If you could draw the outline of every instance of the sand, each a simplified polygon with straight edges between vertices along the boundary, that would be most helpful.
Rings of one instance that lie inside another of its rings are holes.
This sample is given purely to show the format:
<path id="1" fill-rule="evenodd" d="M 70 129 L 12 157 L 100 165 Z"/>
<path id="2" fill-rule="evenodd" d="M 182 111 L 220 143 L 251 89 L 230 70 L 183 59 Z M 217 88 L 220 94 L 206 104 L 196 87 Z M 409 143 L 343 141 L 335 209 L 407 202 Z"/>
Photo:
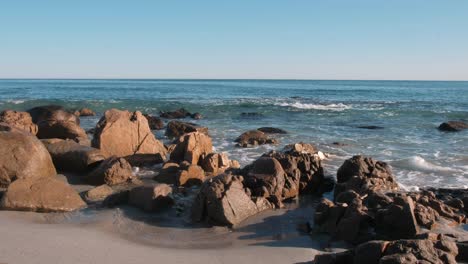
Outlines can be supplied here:
<path id="1" fill-rule="evenodd" d="M 271 212 L 256 219 L 250 219 L 244 226 L 233 232 L 226 228 L 206 228 L 196 229 L 173 227 L 163 227 L 126 217 L 114 209 L 99 213 L 100 217 L 80 217 L 76 220 L 77 216 L 37 214 L 33 213 L 0 211 L 0 232 L 1 236 L 0 263 L 167 263 L 309 263 L 322 244 L 307 235 L 300 235 L 292 230 L 292 225 L 288 224 L 292 218 L 297 219 L 295 212 L 288 218 L 288 211 Z"/>

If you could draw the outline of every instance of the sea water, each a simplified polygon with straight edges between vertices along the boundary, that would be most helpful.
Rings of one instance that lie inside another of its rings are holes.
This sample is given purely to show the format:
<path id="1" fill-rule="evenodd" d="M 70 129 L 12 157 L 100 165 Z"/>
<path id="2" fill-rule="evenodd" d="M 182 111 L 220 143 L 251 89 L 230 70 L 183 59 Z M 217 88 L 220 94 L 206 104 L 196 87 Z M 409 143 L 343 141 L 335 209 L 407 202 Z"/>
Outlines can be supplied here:
<path id="1" fill-rule="evenodd" d="M 330 156 L 324 162 L 327 175 L 336 175 L 336 171 L 346 158 L 359 154 L 370 156 L 389 163 L 403 188 L 414 189 L 426 186 L 468 188 L 468 130 L 454 133 L 437 131 L 438 124 L 450 120 L 468 121 L 468 82 L 418 81 L 329 81 L 285 80 L 0 80 L 0 109 L 26 110 L 37 105 L 58 104 L 70 108 L 90 107 L 99 114 L 95 117 L 81 117 L 82 125 L 85 129 L 92 128 L 106 109 L 112 108 L 136 110 L 152 114 L 184 107 L 191 112 L 200 112 L 204 118 L 200 120 L 188 120 L 208 127 L 216 151 L 228 153 L 231 158 L 239 160 L 242 165 L 248 164 L 267 151 L 281 148 L 287 144 L 301 141 L 311 143 Z M 264 126 L 278 127 L 289 131 L 287 135 L 276 135 L 280 143 L 276 145 L 266 145 L 253 148 L 236 148 L 233 140 L 243 132 Z M 155 136 L 166 142 L 163 131 L 158 131 Z M 363 129 L 358 126 L 377 126 L 383 129 Z M 241 113 L 256 113 L 247 117 Z M 338 146 L 334 142 L 343 143 Z"/>

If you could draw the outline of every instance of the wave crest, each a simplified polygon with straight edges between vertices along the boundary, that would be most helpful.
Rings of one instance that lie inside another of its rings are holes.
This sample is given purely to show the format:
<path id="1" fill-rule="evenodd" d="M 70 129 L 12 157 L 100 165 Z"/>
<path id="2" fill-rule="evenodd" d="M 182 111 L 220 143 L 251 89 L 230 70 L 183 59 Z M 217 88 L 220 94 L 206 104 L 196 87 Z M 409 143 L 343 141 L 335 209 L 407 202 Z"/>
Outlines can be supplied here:
<path id="1" fill-rule="evenodd" d="M 335 104 L 311 104 L 305 103 L 296 102 L 292 103 L 281 103 L 275 104 L 279 106 L 290 107 L 301 109 L 311 109 L 315 110 L 334 111 L 342 111 L 352 108 L 349 106 L 341 103 Z"/>

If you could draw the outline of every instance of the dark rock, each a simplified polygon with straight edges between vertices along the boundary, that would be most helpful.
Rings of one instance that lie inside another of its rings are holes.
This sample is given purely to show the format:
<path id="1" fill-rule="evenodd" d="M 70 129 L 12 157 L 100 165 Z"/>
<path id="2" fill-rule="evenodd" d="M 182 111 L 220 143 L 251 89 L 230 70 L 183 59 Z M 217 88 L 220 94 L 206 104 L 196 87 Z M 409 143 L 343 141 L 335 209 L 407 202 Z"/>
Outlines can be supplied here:
<path id="1" fill-rule="evenodd" d="M 110 157 L 100 163 L 94 170 L 89 173 L 86 177 L 87 182 L 91 184 L 96 185 L 106 184 L 111 186 L 127 182 L 133 178 L 132 167 L 125 159 L 116 157 Z"/>
<path id="2" fill-rule="evenodd" d="M 203 127 L 196 124 L 192 123 L 177 121 L 173 120 L 175 121 L 170 121 L 167 125 L 165 135 L 170 138 L 176 138 L 192 132 L 199 132 L 208 135 L 208 129 L 207 127 Z"/>
<path id="3" fill-rule="evenodd" d="M 172 189 L 169 185 L 165 184 L 158 184 L 154 185 L 139 186 L 132 189 L 129 194 L 129 203 L 132 205 L 149 212 L 159 211 L 172 205 L 174 201 L 172 197 Z"/>
<path id="4" fill-rule="evenodd" d="M 396 254 L 384 256 L 384 257 L 380 259 L 379 264 L 416 264 L 420 263 L 413 254 L 409 253 L 404 253 L 406 254 Z"/>
<path id="5" fill-rule="evenodd" d="M 442 131 L 454 132 L 461 131 L 468 128 L 468 123 L 467 123 L 460 121 L 450 121 L 443 123 L 437 128 Z"/>
<path id="6" fill-rule="evenodd" d="M 243 118 L 252 119 L 259 119 L 263 117 L 264 115 L 260 113 L 254 112 L 244 112 L 239 115 Z"/>
<path id="7" fill-rule="evenodd" d="M 456 245 L 458 249 L 458 255 L 456 256 L 456 260 L 461 263 L 464 262 L 468 262 L 468 242 L 457 242 Z"/>
<path id="8" fill-rule="evenodd" d="M 170 119 L 179 119 L 188 117 L 192 114 L 183 108 L 181 108 L 174 111 L 162 112 L 160 113 L 160 117 Z"/>
<path id="9" fill-rule="evenodd" d="M 242 134 L 234 141 L 238 143 L 237 145 L 241 147 L 247 147 L 260 145 L 267 144 L 276 144 L 277 140 L 270 138 L 264 133 L 258 130 L 252 130 L 246 132 Z"/>
<path id="10" fill-rule="evenodd" d="M 162 130 L 164 127 L 164 123 L 161 118 L 147 114 L 143 114 L 143 115 L 148 121 L 149 126 L 151 130 Z"/>
<path id="11" fill-rule="evenodd" d="M 357 264 L 370 264 L 379 263 L 379 261 L 383 255 L 384 252 L 388 243 L 387 241 L 381 241 L 373 240 L 375 241 L 371 241 L 361 244 L 355 248 L 354 255 L 354 263 Z"/>
<path id="12" fill-rule="evenodd" d="M 368 125 L 370 126 L 359 126 L 356 128 L 367 129 L 373 130 L 380 129 L 384 129 L 384 127 L 377 126 L 373 125 Z"/>
<path id="13" fill-rule="evenodd" d="M 88 108 L 81 108 L 81 109 L 74 112 L 75 115 L 79 117 L 80 116 L 94 116 L 97 114 L 94 111 Z"/>
<path id="14" fill-rule="evenodd" d="M 430 230 L 434 228 L 439 218 L 439 214 L 434 210 L 430 207 L 427 207 L 420 204 L 416 204 L 414 212 L 416 220 L 417 220 L 418 224 Z"/>
<path id="15" fill-rule="evenodd" d="M 353 263 L 353 251 L 349 250 L 337 253 L 328 253 L 315 255 L 313 263 L 316 264 L 346 264 Z"/>
<path id="16" fill-rule="evenodd" d="M 414 212 L 414 203 L 410 196 L 404 196 L 402 197 L 396 197 L 393 204 L 385 209 L 378 210 L 375 221 L 377 231 L 388 236 L 388 237 L 393 238 L 399 239 L 404 238 L 412 238 L 418 234 L 420 230 L 415 217 Z"/>
<path id="17" fill-rule="evenodd" d="M 269 134 L 287 134 L 287 131 L 284 130 L 279 128 L 269 127 L 261 127 L 261 128 L 256 129 L 264 133 Z"/>
<path id="18" fill-rule="evenodd" d="M 199 113 L 193 113 L 192 115 L 191 113 L 191 118 L 197 120 L 202 119 L 202 115 Z"/>
<path id="19" fill-rule="evenodd" d="M 250 170 L 245 178 L 245 185 L 253 191 L 254 196 L 262 196 L 260 193 L 262 188 L 265 187 L 268 194 L 266 197 L 271 196 L 276 196 L 277 198 L 281 198 L 285 182 L 285 173 L 279 161 L 274 158 L 268 157 L 262 157 L 255 161 L 252 165 Z"/>

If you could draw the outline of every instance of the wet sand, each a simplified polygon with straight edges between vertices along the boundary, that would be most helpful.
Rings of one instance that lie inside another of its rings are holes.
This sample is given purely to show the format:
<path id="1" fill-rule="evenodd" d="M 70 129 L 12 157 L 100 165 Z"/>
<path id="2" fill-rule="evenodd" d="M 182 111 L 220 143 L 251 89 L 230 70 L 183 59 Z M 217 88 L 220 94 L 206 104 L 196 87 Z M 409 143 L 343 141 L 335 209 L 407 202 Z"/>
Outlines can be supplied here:
<path id="1" fill-rule="evenodd" d="M 2 243 L 0 247 L 0 263 L 150 263 L 309 263 L 325 244 L 322 237 L 311 237 L 303 231 L 298 230 L 298 225 L 307 221 L 312 212 L 312 206 L 292 204 L 288 209 L 265 212 L 247 220 L 240 226 L 233 230 L 223 227 L 188 226 L 183 217 L 174 217 L 171 212 L 161 215 L 148 215 L 131 208 L 98 210 L 92 209 L 70 214 L 42 214 L 23 212 L 0 211 L 0 231 Z"/>

